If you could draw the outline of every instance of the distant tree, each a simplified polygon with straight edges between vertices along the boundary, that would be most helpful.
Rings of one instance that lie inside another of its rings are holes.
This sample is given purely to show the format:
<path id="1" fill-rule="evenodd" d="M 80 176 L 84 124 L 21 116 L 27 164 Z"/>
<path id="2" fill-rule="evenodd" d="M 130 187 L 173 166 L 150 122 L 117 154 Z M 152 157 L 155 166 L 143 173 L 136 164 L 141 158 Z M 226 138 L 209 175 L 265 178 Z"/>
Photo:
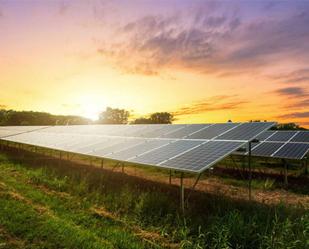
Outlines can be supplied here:
<path id="1" fill-rule="evenodd" d="M 172 114 L 167 112 L 157 112 L 152 114 L 151 113 L 149 120 L 150 118 L 151 123 L 154 124 L 171 124 L 173 122 L 174 118 Z"/>
<path id="2" fill-rule="evenodd" d="M 126 124 L 128 123 L 128 119 L 130 115 L 129 111 L 122 109 L 107 107 L 105 111 L 104 111 L 99 115 L 99 119 L 98 123 L 103 124 Z"/>
<path id="3" fill-rule="evenodd" d="M 133 124 L 151 124 L 151 122 L 150 118 L 140 117 L 142 118 L 138 118 L 131 122 Z"/>
<path id="4" fill-rule="evenodd" d="M 0 110 L 0 125 L 4 125 L 8 126 L 13 125 L 19 126 L 20 125 L 64 125 L 68 124 L 68 123 L 72 125 L 89 124 L 91 121 L 88 119 L 78 116 L 53 115 L 48 113 L 42 112 L 24 111 L 4 110 Z"/>
<path id="5" fill-rule="evenodd" d="M 281 124 L 277 124 L 274 128 L 273 126 L 272 130 L 306 130 L 305 128 L 301 127 L 298 125 L 294 123 L 285 123 Z"/>

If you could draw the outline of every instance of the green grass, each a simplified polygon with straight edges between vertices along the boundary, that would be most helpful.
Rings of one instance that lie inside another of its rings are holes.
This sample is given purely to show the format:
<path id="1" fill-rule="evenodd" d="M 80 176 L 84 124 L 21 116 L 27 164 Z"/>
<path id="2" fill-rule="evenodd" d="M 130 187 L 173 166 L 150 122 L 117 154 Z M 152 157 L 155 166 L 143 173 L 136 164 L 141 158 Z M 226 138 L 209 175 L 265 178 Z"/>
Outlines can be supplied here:
<path id="1" fill-rule="evenodd" d="M 60 166 L 57 162 L 47 161 L 20 164 L 2 154 L 0 160 L 0 248 L 164 248 L 176 244 L 176 248 L 250 248 L 254 249 L 269 248 L 279 249 L 288 248 L 309 248 L 309 216 L 308 211 L 299 207 L 287 207 L 283 204 L 276 206 L 267 206 L 252 202 L 235 200 L 207 194 L 193 193 L 189 206 L 186 211 L 185 220 L 181 216 L 178 207 L 179 201 L 178 188 L 134 178 L 129 176 L 93 168 L 64 163 Z M 265 183 L 255 182 L 257 189 L 262 183 L 267 189 L 271 189 L 271 183 Z M 103 215 L 95 210 L 106 210 L 110 215 Z M 14 243 L 18 240 L 23 243 Z"/>

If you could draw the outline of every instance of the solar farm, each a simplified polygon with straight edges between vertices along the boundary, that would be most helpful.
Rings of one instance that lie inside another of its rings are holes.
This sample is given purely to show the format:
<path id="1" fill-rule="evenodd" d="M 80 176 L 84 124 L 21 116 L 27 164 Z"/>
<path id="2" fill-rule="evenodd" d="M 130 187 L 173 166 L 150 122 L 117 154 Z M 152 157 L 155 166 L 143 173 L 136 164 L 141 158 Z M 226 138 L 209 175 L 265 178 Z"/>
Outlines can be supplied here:
<path id="1" fill-rule="evenodd" d="M 65 172 L 60 174 L 62 178 L 54 177 L 61 182 L 75 171 L 79 171 L 78 182 L 90 181 L 91 188 L 100 188 L 104 185 L 109 194 L 114 191 L 113 198 L 121 199 L 122 193 L 117 192 L 117 188 L 126 188 L 128 183 L 136 192 L 140 192 L 141 186 L 147 185 L 146 189 L 151 189 L 152 195 L 160 195 L 159 199 L 154 200 L 160 205 L 154 213 L 161 209 L 158 219 L 165 217 L 162 207 L 177 215 L 181 220 L 185 220 L 211 200 L 213 208 L 219 207 L 232 206 L 234 211 L 242 208 L 232 200 L 218 201 L 199 186 L 201 180 L 207 181 L 218 168 L 222 168 L 229 161 L 233 161 L 236 166 L 235 158 L 240 159 L 243 165 L 245 174 L 244 178 L 245 206 L 262 208 L 257 197 L 254 193 L 254 177 L 257 172 L 255 168 L 256 160 L 270 160 L 278 162 L 282 176 L 282 189 L 287 192 L 288 186 L 289 164 L 294 165 L 301 174 L 299 179 L 305 179 L 308 168 L 309 140 L 309 131 L 281 131 L 269 130 L 276 124 L 272 122 L 250 122 L 248 123 L 223 123 L 163 125 L 158 124 L 148 125 L 89 125 L 45 126 L 6 126 L 0 127 L 0 134 L 1 152 L 15 158 L 19 164 L 28 164 L 39 165 L 34 168 L 27 166 L 26 170 L 28 175 L 46 168 L 50 171 Z M 143 247 L 139 245 L 135 248 L 172 248 L 171 244 L 176 243 L 178 249 L 183 241 L 173 237 L 172 242 L 162 236 L 158 239 L 143 238 Z M 27 181 L 31 182 L 36 179 L 37 184 L 45 188 L 51 186 L 32 176 Z M 144 211 L 148 216 L 150 211 L 156 204 L 151 202 L 150 206 L 146 206 Z M 95 214 L 101 216 L 106 215 L 107 211 L 100 211 L 96 208 Z M 307 211 L 308 197 L 304 196 L 302 203 Z M 79 157 L 90 161 L 88 165 L 75 159 Z M 196 238 L 191 237 L 196 246 L 203 243 Z M 262 181 L 265 183 L 270 179 L 262 175 Z M 129 213 L 134 212 L 132 206 L 125 211 Z M 110 248 L 132 248 L 118 245 Z M 132 172 L 137 171 L 142 173 L 132 176 Z M 205 247 L 181 247 L 184 248 L 209 248 Z M 55 188 L 58 192 L 62 183 L 56 183 L 61 185 Z M 132 196 L 127 191 L 124 196 Z M 108 181 L 112 182 L 112 187 L 107 184 Z M 224 167 L 225 171 L 232 168 Z M 162 178 L 169 179 L 166 183 Z M 247 245 L 242 248 L 251 248 Z M 25 172 L 23 168 L 18 169 Z M 112 203 L 117 201 L 113 199 Z"/>

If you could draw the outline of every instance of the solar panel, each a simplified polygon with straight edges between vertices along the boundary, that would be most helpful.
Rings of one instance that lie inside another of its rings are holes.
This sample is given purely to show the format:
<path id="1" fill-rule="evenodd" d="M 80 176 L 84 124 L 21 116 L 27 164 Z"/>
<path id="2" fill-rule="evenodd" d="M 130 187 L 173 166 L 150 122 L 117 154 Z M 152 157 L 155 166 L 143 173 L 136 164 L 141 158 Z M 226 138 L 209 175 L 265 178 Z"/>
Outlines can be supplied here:
<path id="1" fill-rule="evenodd" d="M 308 152 L 309 148 L 309 144 L 295 143 L 287 143 L 278 151 L 271 156 L 278 158 L 295 159 L 302 159 Z"/>
<path id="2" fill-rule="evenodd" d="M 231 153 L 236 150 L 244 144 L 243 142 L 223 141 L 209 141 L 197 147 L 173 158 L 166 161 L 160 164 L 167 167 L 180 169 L 183 170 L 195 172 L 200 172 L 210 167 L 220 160 L 222 159 Z"/>
<path id="3" fill-rule="evenodd" d="M 261 133 L 273 126 L 273 124 L 272 123 L 258 122 L 254 122 L 250 123 L 243 123 L 227 132 L 222 135 L 219 136 L 215 139 L 228 140 L 251 140 L 255 138 Z"/>
<path id="4" fill-rule="evenodd" d="M 264 132 L 260 134 L 256 137 L 259 141 L 263 141 L 271 137 L 272 136 L 277 132 L 275 131 L 268 131 Z"/>
<path id="5" fill-rule="evenodd" d="M 120 142 L 113 145 L 101 148 L 99 148 L 92 152 L 86 153 L 88 154 L 98 156 L 103 156 L 120 151 L 133 146 L 143 143 L 146 140 L 140 139 L 126 139 L 120 138 L 119 141 Z"/>
<path id="6" fill-rule="evenodd" d="M 292 138 L 291 142 L 298 142 L 309 143 L 309 131 L 299 131 L 298 134 L 294 135 L 296 136 Z"/>
<path id="7" fill-rule="evenodd" d="M 148 140 L 144 142 L 130 148 L 122 150 L 112 154 L 108 155 L 109 158 L 121 160 L 126 160 L 130 158 L 135 157 L 148 151 L 150 151 L 159 147 L 166 145 L 172 141 L 173 140 Z"/>
<path id="8" fill-rule="evenodd" d="M 160 137 L 164 137 L 165 134 L 173 132 L 179 130 L 183 129 L 186 126 L 184 125 L 166 125 L 162 126 L 158 129 L 153 130 L 146 132 L 142 134 L 142 137 L 153 138 Z"/>
<path id="9" fill-rule="evenodd" d="M 203 143 L 203 141 L 202 141 L 179 140 L 175 142 L 146 153 L 135 158 L 132 158 L 130 161 L 138 163 L 155 165 L 167 160 L 186 151 L 195 147 Z"/>
<path id="10" fill-rule="evenodd" d="M 220 141 L 203 139 L 197 140 L 190 137 L 204 130 L 210 129 L 208 134 L 202 133 L 207 137 L 218 133 L 222 136 L 237 128 L 243 124 L 230 124 L 207 124 L 173 125 L 110 125 L 56 126 L 28 132 L 4 138 L 3 140 L 18 142 L 38 146 L 99 157 L 109 158 L 121 161 L 132 162 L 161 167 L 177 169 L 182 171 L 199 172 L 209 167 L 236 149 L 244 144 L 244 141 Z M 261 129 L 262 123 L 249 123 L 243 130 L 247 133 L 247 137 L 256 135 L 274 123 L 264 123 Z M 253 130 L 250 134 L 250 126 Z M 234 134 L 237 138 L 238 134 Z M 149 136 L 152 138 L 145 138 Z"/>
<path id="11" fill-rule="evenodd" d="M 196 132 L 192 134 L 187 137 L 189 139 L 212 139 L 225 132 L 239 125 L 239 123 L 223 123 L 221 124 L 214 124 L 206 128 Z"/>
<path id="12" fill-rule="evenodd" d="M 122 140 L 113 140 L 109 138 L 105 137 L 100 137 L 100 139 L 99 140 L 95 140 L 87 143 L 83 143 L 83 142 L 77 145 L 73 148 L 70 149 L 73 150 L 77 152 L 82 154 L 90 152 L 94 152 L 95 150 L 99 148 L 103 148 L 105 146 L 110 146 L 118 143 Z"/>
<path id="13" fill-rule="evenodd" d="M 252 149 L 252 155 L 255 156 L 260 156 L 269 157 L 279 149 L 284 143 L 280 143 L 262 142 L 264 143 L 260 143 Z"/>
<path id="14" fill-rule="evenodd" d="M 38 130 L 46 128 L 46 126 L 0 126 L 0 138 L 2 138 L 15 135 L 24 133 L 29 132 L 34 130 Z"/>
<path id="15" fill-rule="evenodd" d="M 191 124 L 193 125 L 188 125 L 183 128 L 167 134 L 161 137 L 172 138 L 184 138 L 189 135 L 195 132 L 205 128 L 209 126 L 211 124 Z"/>
<path id="16" fill-rule="evenodd" d="M 266 139 L 268 141 L 275 141 L 286 142 L 290 140 L 297 132 L 295 131 L 280 131 L 282 132 L 277 132 L 273 134 L 273 135 Z"/>

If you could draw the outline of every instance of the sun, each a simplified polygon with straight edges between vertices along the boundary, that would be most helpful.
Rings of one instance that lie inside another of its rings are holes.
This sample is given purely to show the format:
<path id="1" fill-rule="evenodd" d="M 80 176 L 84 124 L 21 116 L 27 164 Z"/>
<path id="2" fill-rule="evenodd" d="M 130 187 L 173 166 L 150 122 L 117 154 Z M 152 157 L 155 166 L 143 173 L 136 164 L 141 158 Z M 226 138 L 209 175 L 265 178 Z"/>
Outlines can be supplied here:
<path id="1" fill-rule="evenodd" d="M 86 108 L 85 106 L 82 116 L 83 116 L 94 121 L 98 120 L 99 118 L 100 111 L 95 109 L 95 107 L 93 106 L 87 106 Z"/>
<path id="2" fill-rule="evenodd" d="M 80 98 L 80 115 L 93 121 L 95 121 L 99 119 L 99 115 L 104 109 L 104 105 L 101 104 L 99 100 L 96 99 L 95 96 L 82 96 L 84 97 Z"/>

